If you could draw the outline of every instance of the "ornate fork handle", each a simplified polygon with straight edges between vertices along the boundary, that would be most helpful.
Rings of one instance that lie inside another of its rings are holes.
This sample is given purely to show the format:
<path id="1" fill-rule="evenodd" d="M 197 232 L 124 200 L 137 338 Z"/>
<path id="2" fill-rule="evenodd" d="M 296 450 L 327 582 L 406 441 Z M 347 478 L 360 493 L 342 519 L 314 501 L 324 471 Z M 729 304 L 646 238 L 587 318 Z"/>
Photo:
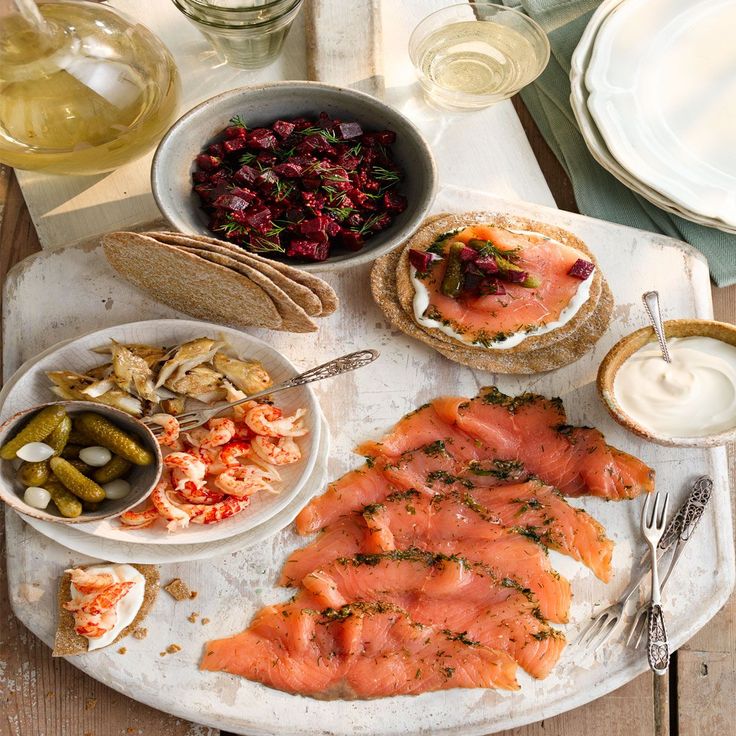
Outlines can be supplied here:
<path id="1" fill-rule="evenodd" d="M 370 349 L 350 353 L 304 372 L 286 382 L 283 386 L 284 388 L 298 386 L 336 376 L 365 366 L 374 361 L 379 355 L 378 351 Z"/>
<path id="2" fill-rule="evenodd" d="M 649 609 L 648 616 L 648 638 L 647 651 L 650 668 L 658 675 L 662 675 L 666 674 L 669 664 L 669 650 L 666 629 L 660 604 L 652 604 Z"/>

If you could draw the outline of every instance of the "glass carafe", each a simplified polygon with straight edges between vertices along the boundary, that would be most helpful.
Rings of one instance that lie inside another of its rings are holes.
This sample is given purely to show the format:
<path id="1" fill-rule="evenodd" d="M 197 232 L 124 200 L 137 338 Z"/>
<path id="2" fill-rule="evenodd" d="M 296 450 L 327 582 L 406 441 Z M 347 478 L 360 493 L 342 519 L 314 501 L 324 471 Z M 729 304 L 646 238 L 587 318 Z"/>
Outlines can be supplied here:
<path id="1" fill-rule="evenodd" d="M 175 64 L 168 50 L 148 29 L 107 6 L 95 2 L 65 0 L 36 4 L 31 0 L 0 0 L 0 162 L 19 168 L 66 174 L 92 174 L 111 170 L 143 154 L 158 141 L 174 119 L 177 110 L 180 87 Z"/>

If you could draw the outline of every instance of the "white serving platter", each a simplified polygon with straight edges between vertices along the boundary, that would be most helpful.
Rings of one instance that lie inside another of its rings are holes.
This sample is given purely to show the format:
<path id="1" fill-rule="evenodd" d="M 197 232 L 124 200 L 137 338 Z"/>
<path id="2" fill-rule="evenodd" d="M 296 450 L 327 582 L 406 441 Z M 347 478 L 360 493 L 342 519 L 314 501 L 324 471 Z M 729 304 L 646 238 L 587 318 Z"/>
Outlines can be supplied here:
<path id="1" fill-rule="evenodd" d="M 115 340 L 120 343 L 140 343 L 161 346 L 172 346 L 201 337 L 220 339 L 226 342 L 225 350 L 229 355 L 261 361 L 276 385 L 294 376 L 298 371 L 289 360 L 263 341 L 240 331 L 214 324 L 189 320 L 163 320 L 138 321 L 91 331 L 73 340 L 66 340 L 51 347 L 22 366 L 6 383 L 0 393 L 0 418 L 5 419 L 26 408 L 55 399 L 45 372 L 55 370 L 66 370 L 82 373 L 105 362 L 106 358 L 92 351 Z M 307 410 L 304 421 L 309 433 L 298 441 L 303 454 L 301 462 L 279 468 L 281 493 L 255 494 L 247 510 L 213 525 L 194 525 L 167 534 L 160 522 L 144 529 L 133 529 L 125 526 L 116 518 L 75 525 L 77 532 L 97 538 L 130 544 L 163 545 L 202 544 L 221 540 L 244 533 L 264 523 L 293 503 L 310 477 L 318 460 L 323 466 L 326 456 L 319 456 L 321 426 L 319 405 L 310 386 L 301 386 L 281 394 L 276 401 L 288 416 L 300 408 Z M 61 532 L 61 524 L 41 521 L 34 527 L 54 540 Z"/>
<path id="2" fill-rule="evenodd" d="M 572 230 L 594 250 L 611 284 L 617 302 L 612 327 L 591 353 L 572 365 L 554 372 L 523 378 L 496 376 L 458 366 L 391 328 L 369 298 L 367 267 L 329 277 L 342 299 L 341 308 L 313 335 L 268 334 L 268 342 L 302 368 L 329 356 L 366 347 L 377 347 L 383 355 L 371 368 L 343 376 L 341 384 L 318 384 L 315 389 L 331 429 L 333 448 L 327 468 L 332 479 L 359 462 L 350 451 L 359 440 L 377 436 L 406 412 L 442 393 L 474 394 L 480 386 L 495 383 L 506 392 L 529 390 L 563 397 L 571 423 L 597 425 L 613 445 L 638 455 L 657 470 L 659 487 L 672 492 L 676 505 L 684 499 L 689 479 L 706 472 L 715 480 L 714 496 L 664 598 L 672 644 L 678 648 L 720 609 L 734 585 L 734 557 L 725 450 L 676 450 L 643 443 L 613 422 L 597 398 L 594 383 L 598 362 L 617 339 L 645 323 L 639 295 L 654 287 L 664 295 L 664 317 L 712 317 L 708 271 L 704 258 L 689 247 L 671 239 L 540 206 L 504 202 L 483 195 L 457 191 L 443 193 L 437 208 L 494 209 L 538 219 Z M 517 727 L 584 704 L 620 686 L 647 670 L 644 654 L 614 643 L 586 661 L 571 645 L 550 677 L 541 682 L 522 676 L 522 691 L 512 694 L 480 690 L 458 690 L 370 701 L 324 702 L 289 695 L 222 673 L 198 673 L 196 669 L 204 641 L 240 632 L 261 605 L 287 598 L 290 592 L 272 587 L 286 554 L 304 542 L 288 528 L 250 549 L 208 560 L 161 566 L 163 581 L 179 576 L 199 592 L 196 602 L 177 603 L 164 593 L 146 622 L 150 633 L 144 641 L 129 640 L 125 657 L 107 649 L 71 661 L 84 672 L 133 698 L 186 719 L 242 734 L 298 736 L 395 736 L 426 733 L 471 736 Z M 35 255 L 12 271 L 5 289 L 5 370 L 9 372 L 50 344 L 90 329 L 138 319 L 177 316 L 117 279 L 96 247 L 76 247 Z M 6 514 L 9 587 L 14 611 L 27 627 L 48 644 L 54 635 L 56 580 L 65 566 L 89 561 L 38 534 L 13 513 Z M 628 582 L 633 560 L 641 555 L 638 533 L 639 502 L 608 503 L 594 499 L 575 500 L 603 523 L 616 543 L 613 582 L 604 586 L 584 568 L 556 555 L 554 565 L 572 580 L 574 599 L 566 634 L 572 642 L 591 615 L 617 598 Z M 36 583 L 45 594 L 33 605 L 22 597 L 22 583 Z M 211 620 L 209 626 L 193 625 L 186 618 L 194 609 Z M 67 283 L 83 271 L 83 287 L 70 296 Z M 158 656 L 172 642 L 184 646 L 176 655 Z"/>

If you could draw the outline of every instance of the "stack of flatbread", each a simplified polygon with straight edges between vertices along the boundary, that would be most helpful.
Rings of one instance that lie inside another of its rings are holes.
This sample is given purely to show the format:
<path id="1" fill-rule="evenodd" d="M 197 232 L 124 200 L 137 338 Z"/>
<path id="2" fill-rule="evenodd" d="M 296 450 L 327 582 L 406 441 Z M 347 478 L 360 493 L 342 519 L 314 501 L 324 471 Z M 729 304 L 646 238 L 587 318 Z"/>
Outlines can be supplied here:
<path id="1" fill-rule="evenodd" d="M 169 232 L 114 232 L 103 237 L 102 242 L 107 259 L 118 273 L 162 303 L 196 318 L 236 327 L 261 327 L 290 332 L 313 332 L 319 328 L 312 318 L 331 315 L 338 307 L 338 299 L 332 287 L 320 278 L 286 264 L 247 252 L 229 243 L 212 238 Z"/>
<path id="2" fill-rule="evenodd" d="M 580 251 L 593 263 L 598 263 L 587 246 L 573 234 L 555 226 L 498 213 L 471 212 L 457 215 L 445 214 L 429 218 L 404 245 L 379 258 L 375 263 L 371 275 L 372 296 L 393 326 L 430 346 L 447 358 L 470 367 L 495 373 L 526 374 L 548 371 L 572 363 L 592 348 L 608 327 L 613 309 L 613 295 L 599 268 L 594 271 L 588 299 L 568 322 L 559 328 L 526 339 L 513 348 L 495 349 L 461 342 L 442 331 L 421 325 L 415 317 L 413 304 L 415 292 L 411 277 L 408 253 L 410 249 L 425 251 L 441 236 L 474 224 L 491 224 L 514 231 L 530 231 L 542 234 Z"/>

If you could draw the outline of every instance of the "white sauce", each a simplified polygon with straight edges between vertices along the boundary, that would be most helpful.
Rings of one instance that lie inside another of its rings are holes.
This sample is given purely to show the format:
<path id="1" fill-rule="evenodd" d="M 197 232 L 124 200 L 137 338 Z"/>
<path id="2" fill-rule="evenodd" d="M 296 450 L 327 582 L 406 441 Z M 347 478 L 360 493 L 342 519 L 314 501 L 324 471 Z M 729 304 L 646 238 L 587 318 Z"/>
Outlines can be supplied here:
<path id="1" fill-rule="evenodd" d="M 493 342 L 490 347 L 494 349 L 509 349 L 517 346 L 529 337 L 542 335 L 562 327 L 570 321 L 589 298 L 593 274 L 586 279 L 581 281 L 573 297 L 566 307 L 561 312 L 558 320 L 537 326 L 533 330 L 507 333 L 505 339 Z M 430 302 L 430 295 L 425 285 L 417 276 L 417 272 L 414 267 L 410 267 L 410 275 L 414 289 L 413 308 L 415 318 L 418 323 L 428 328 L 437 329 L 449 336 L 463 343 L 478 346 L 473 341 L 472 336 L 462 334 L 455 331 L 451 325 L 446 325 L 439 321 L 424 316 Z M 532 235 L 554 243 L 563 244 L 558 241 L 543 234 L 532 231 L 516 230 L 509 230 L 516 234 Z M 589 260 L 589 256 L 580 252 L 579 257 L 584 260 Z"/>
<path id="2" fill-rule="evenodd" d="M 736 427 L 736 347 L 714 338 L 694 336 L 668 339 L 668 346 L 672 362 L 668 365 L 663 359 L 657 343 L 649 343 L 633 354 L 619 369 L 614 381 L 614 396 L 625 413 L 644 428 L 660 435 L 671 437 L 700 437 L 725 431 Z"/>
<path id="3" fill-rule="evenodd" d="M 145 586 L 145 577 L 131 565 L 123 564 L 115 565 L 100 565 L 86 568 L 89 572 L 110 573 L 113 577 L 113 582 L 134 581 L 135 585 L 131 587 L 127 593 L 116 605 L 117 619 L 115 626 L 108 632 L 98 638 L 88 638 L 88 650 L 92 651 L 104 647 L 113 642 L 120 632 L 134 620 L 144 600 Z M 71 588 L 72 601 L 81 596 L 72 583 Z"/>

